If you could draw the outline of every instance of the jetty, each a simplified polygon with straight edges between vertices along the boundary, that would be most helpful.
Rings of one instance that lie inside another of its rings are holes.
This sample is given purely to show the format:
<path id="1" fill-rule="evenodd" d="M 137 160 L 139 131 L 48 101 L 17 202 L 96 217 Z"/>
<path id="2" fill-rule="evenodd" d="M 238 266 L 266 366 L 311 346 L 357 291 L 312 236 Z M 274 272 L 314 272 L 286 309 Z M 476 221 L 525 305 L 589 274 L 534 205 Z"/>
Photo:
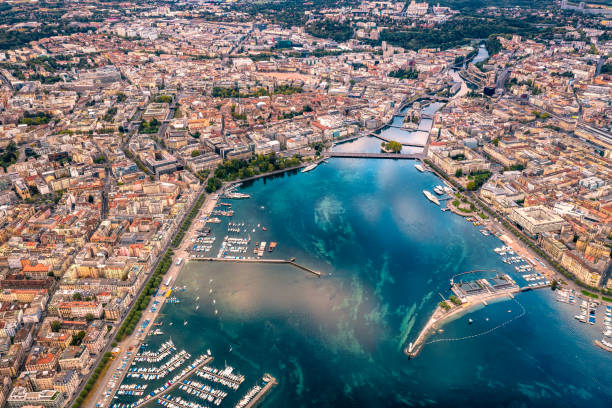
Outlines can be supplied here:
<path id="1" fill-rule="evenodd" d="M 244 408 L 252 408 L 256 406 L 270 390 L 273 387 L 277 384 L 277 380 L 269 374 L 265 374 L 263 378 L 267 381 L 266 385 L 262 388 Z"/>
<path id="2" fill-rule="evenodd" d="M 288 264 L 305 271 L 310 273 L 318 277 L 322 277 L 322 273 L 305 266 L 297 263 L 294 258 L 288 260 L 280 259 L 270 259 L 236 258 L 226 258 L 204 257 L 194 256 L 189 259 L 195 261 L 223 262 L 246 263 L 258 263 L 281 264 Z"/>
<path id="3" fill-rule="evenodd" d="M 161 391 L 155 394 L 149 396 L 143 401 L 133 406 L 133 408 L 138 408 L 142 407 L 147 404 L 151 401 L 159 398 L 163 396 L 169 392 L 173 390 L 178 386 L 182 384 L 182 382 L 193 374 L 199 369 L 213 360 L 213 357 L 207 357 L 202 361 L 183 374 L 167 387 Z"/>

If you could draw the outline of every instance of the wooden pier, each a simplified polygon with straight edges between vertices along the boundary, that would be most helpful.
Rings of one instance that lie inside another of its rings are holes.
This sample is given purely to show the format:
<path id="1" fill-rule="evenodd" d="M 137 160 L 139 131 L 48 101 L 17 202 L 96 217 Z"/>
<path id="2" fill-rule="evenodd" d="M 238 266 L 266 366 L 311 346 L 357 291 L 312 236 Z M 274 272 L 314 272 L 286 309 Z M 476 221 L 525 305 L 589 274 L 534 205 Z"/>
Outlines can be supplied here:
<path id="1" fill-rule="evenodd" d="M 247 263 L 258 263 L 281 264 L 288 264 L 317 276 L 317 277 L 321 277 L 322 273 L 300 264 L 296 263 L 294 259 L 287 260 L 281 259 L 243 259 L 204 257 L 195 256 L 190 258 L 190 260 L 197 261 L 222 262 Z"/>

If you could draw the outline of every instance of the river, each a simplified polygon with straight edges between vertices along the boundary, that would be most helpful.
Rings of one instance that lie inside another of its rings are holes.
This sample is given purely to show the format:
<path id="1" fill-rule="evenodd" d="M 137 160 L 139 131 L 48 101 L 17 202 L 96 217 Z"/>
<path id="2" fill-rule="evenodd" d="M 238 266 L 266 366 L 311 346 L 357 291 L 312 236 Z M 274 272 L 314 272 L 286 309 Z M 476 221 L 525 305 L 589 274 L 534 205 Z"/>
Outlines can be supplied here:
<path id="1" fill-rule="evenodd" d="M 423 118 L 419 121 L 418 129 L 414 131 L 404 129 L 400 129 L 403 124 L 404 118 L 409 107 L 405 107 L 399 115 L 395 115 L 390 125 L 383 128 L 380 132 L 381 136 L 387 139 L 396 141 L 405 144 L 412 144 L 415 146 L 403 146 L 401 153 L 406 154 L 422 152 L 423 148 L 416 145 L 425 145 L 429 133 L 433 125 L 433 119 Z M 381 151 L 381 146 L 382 140 L 372 136 L 366 136 L 353 141 L 339 144 L 334 147 L 334 151 L 347 152 L 377 153 Z M 421 114 L 432 115 L 444 105 L 438 102 L 433 102 L 424 107 L 421 111 Z"/>

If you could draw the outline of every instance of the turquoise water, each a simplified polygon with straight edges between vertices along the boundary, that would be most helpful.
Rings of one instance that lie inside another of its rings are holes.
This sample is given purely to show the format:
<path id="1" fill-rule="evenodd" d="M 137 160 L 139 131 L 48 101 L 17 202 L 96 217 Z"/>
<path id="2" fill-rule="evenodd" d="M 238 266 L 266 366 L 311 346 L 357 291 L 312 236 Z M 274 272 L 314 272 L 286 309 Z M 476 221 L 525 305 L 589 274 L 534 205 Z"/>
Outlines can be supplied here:
<path id="1" fill-rule="evenodd" d="M 549 289 L 522 293 L 513 300 L 496 302 L 446 324 L 412 361 L 401 352 L 408 342 L 414 340 L 443 294 L 447 297 L 450 276 L 475 269 L 495 269 L 516 276 L 512 266 L 504 264 L 492 249 L 503 244 L 495 237 L 484 237 L 475 226 L 429 202 L 421 192 L 440 183 L 433 174 L 417 172 L 412 161 L 334 159 L 310 172 L 257 181 L 240 189 L 252 196 L 251 200 L 233 200 L 234 222 L 246 222 L 252 241 L 278 241 L 278 248 L 266 258 L 296 258 L 297 262 L 325 273 L 322 279 L 287 265 L 188 262 L 175 285 L 187 287 L 176 294 L 182 303 L 165 305 L 162 318 L 165 335 L 148 338 L 152 349 L 170 335 L 179 350 L 183 348 L 195 356 L 210 348 L 215 359 L 211 365 L 221 368 L 228 363 L 248 378 L 243 387 L 220 406 L 230 406 L 265 373 L 273 374 L 280 382 L 264 400 L 265 407 L 310 406 L 454 406 L 607 407 L 612 396 L 612 355 L 593 346 L 593 339 L 600 337 L 600 329 L 573 321 L 578 307 L 556 303 Z M 212 226 L 218 242 L 227 234 L 225 223 Z M 510 320 L 505 326 L 486 335 L 479 335 Z M 456 342 L 443 340 L 477 336 Z M 466 324 L 469 316 L 475 321 L 473 325 Z"/>

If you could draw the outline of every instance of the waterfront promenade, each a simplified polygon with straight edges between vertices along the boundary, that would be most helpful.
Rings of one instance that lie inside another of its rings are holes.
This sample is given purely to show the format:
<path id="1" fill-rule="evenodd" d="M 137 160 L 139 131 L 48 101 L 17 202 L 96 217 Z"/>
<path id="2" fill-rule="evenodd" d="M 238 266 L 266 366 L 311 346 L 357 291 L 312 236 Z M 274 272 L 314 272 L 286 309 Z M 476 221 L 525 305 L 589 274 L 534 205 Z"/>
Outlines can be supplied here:
<path id="1" fill-rule="evenodd" d="M 113 358 L 106 373 L 98 381 L 98 387 L 90 394 L 85 407 L 109 407 L 133 360 L 142 340 L 147 336 L 160 312 L 166 299 L 161 289 L 158 296 L 152 297 L 149 304 L 142 312 L 142 316 L 133 333 L 118 343 L 119 352 Z M 214 194 L 208 196 L 183 239 L 180 246 L 174 250 L 174 259 L 181 257 L 185 260 L 188 256 L 188 249 L 196 230 L 204 225 L 199 219 L 204 215 L 208 215 L 217 204 L 218 196 Z M 184 263 L 177 265 L 174 261 L 162 280 L 165 282 L 174 282 L 180 273 Z M 159 302 L 154 311 L 151 309 L 155 301 Z M 148 326 L 142 328 L 143 322 L 149 320 Z"/>

